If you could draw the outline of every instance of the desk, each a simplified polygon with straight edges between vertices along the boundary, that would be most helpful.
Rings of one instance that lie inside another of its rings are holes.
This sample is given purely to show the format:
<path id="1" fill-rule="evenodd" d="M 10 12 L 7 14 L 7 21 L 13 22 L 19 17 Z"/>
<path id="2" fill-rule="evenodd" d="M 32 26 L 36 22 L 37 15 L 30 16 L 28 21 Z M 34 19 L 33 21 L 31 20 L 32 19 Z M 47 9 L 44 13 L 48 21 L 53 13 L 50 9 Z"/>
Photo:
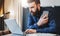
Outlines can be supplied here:
<path id="1" fill-rule="evenodd" d="M 28 34 L 25 36 L 56 36 L 56 34 L 44 33 L 37 33 L 33 34 Z"/>
<path id="2" fill-rule="evenodd" d="M 56 36 L 56 34 L 44 33 L 37 33 L 33 34 L 26 34 L 26 36 Z M 22 35 L 10 34 L 6 35 L 1 35 L 4 36 L 22 36 Z"/>
<path id="3" fill-rule="evenodd" d="M 22 35 L 13 34 L 10 34 L 6 35 L 0 35 L 3 36 L 24 36 Z"/>
<path id="4" fill-rule="evenodd" d="M 6 34 L 8 35 L 0 35 L 3 36 L 11 36 L 11 34 Z"/>

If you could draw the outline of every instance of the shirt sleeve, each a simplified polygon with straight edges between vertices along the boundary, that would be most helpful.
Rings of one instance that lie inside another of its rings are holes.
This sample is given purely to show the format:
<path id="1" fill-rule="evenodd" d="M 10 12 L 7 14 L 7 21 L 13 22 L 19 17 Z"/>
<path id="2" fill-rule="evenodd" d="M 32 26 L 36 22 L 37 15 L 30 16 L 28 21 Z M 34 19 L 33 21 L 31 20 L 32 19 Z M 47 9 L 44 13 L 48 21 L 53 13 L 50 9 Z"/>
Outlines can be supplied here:
<path id="1" fill-rule="evenodd" d="M 53 19 L 49 24 L 49 27 L 44 28 L 40 29 L 37 29 L 36 32 L 45 33 L 50 33 L 55 32 L 55 25 L 56 27 L 55 22 Z"/>
<path id="2" fill-rule="evenodd" d="M 29 15 L 28 18 L 27 25 L 27 29 L 34 29 L 38 28 L 38 25 L 37 24 L 33 22 L 33 19 L 31 15 Z"/>

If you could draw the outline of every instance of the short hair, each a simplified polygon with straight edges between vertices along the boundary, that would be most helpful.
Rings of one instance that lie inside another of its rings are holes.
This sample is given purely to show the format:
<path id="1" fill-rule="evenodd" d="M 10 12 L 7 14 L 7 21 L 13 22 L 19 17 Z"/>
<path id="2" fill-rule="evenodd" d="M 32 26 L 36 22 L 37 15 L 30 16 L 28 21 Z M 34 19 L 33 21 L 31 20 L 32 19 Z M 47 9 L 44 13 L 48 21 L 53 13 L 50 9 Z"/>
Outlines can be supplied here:
<path id="1" fill-rule="evenodd" d="M 40 4 L 40 0 L 27 0 L 28 4 L 29 3 L 35 2 L 36 4 Z"/>

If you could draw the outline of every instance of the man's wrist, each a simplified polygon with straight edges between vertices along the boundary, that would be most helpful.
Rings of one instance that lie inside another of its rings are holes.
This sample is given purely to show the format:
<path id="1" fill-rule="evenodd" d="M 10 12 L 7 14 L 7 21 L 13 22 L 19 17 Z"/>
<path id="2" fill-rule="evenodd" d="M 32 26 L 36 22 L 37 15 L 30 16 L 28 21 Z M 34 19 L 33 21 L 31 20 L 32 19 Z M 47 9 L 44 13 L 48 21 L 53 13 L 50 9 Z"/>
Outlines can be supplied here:
<path id="1" fill-rule="evenodd" d="M 36 29 L 33 29 L 33 33 L 36 33 L 37 32 Z"/>
<path id="2" fill-rule="evenodd" d="M 33 31 L 36 33 L 36 30 Z"/>
<path id="3" fill-rule="evenodd" d="M 40 26 L 41 24 L 42 23 L 38 23 L 37 21 L 37 25 Z"/>

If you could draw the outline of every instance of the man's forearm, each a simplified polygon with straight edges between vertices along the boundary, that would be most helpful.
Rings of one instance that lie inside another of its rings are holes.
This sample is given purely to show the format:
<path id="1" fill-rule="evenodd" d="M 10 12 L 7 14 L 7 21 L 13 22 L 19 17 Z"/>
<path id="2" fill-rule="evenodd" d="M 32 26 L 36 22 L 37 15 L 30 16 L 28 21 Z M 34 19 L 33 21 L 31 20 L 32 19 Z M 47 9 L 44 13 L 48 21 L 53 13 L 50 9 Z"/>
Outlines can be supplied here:
<path id="1" fill-rule="evenodd" d="M 40 29 L 36 29 L 36 31 L 42 33 L 40 32 L 44 33 L 55 32 L 55 26 L 56 28 L 55 21 L 53 20 L 51 20 L 50 24 L 49 22 L 49 27 L 44 28 Z"/>
<path id="2" fill-rule="evenodd" d="M 28 29 L 36 29 L 40 27 L 38 26 L 37 23 L 32 24 L 34 25 L 27 25 Z"/>

